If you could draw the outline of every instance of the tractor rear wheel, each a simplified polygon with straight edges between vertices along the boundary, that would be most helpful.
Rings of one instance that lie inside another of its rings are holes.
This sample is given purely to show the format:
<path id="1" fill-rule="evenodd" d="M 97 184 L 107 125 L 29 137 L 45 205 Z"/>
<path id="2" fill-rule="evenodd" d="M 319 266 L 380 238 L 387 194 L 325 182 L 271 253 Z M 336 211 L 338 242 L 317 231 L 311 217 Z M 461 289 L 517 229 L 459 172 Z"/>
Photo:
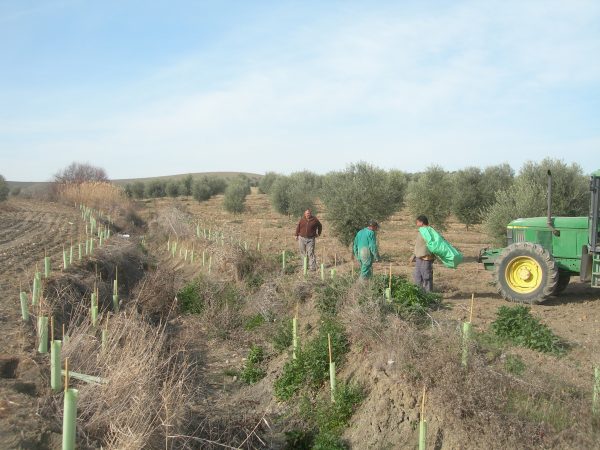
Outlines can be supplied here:
<path id="1" fill-rule="evenodd" d="M 560 270 L 559 269 L 559 273 L 557 285 L 555 289 L 554 290 L 552 295 L 556 296 L 563 292 L 567 287 L 570 281 L 571 275 L 571 273 L 566 271 Z"/>
<path id="2" fill-rule="evenodd" d="M 504 299 L 515 302 L 524 303 L 539 303 L 545 300 L 548 296 L 552 295 L 557 287 L 559 279 L 559 273 L 557 265 L 551 254 L 540 245 L 528 242 L 520 242 L 511 245 L 504 249 L 496 261 L 495 266 L 495 280 L 498 291 Z"/>

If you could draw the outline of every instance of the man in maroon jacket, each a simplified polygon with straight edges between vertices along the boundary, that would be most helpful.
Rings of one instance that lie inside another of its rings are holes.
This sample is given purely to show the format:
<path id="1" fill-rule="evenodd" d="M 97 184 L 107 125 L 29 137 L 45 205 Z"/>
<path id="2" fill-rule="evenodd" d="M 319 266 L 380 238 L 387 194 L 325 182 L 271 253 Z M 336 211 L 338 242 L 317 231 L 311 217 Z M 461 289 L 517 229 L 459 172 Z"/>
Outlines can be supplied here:
<path id="1" fill-rule="evenodd" d="M 317 217 L 313 216 L 311 210 L 307 209 L 298 223 L 296 230 L 295 237 L 299 244 L 299 247 L 302 257 L 308 256 L 310 270 L 317 270 L 317 265 L 315 253 L 315 245 L 316 237 L 320 236 L 322 231 L 322 225 Z"/>

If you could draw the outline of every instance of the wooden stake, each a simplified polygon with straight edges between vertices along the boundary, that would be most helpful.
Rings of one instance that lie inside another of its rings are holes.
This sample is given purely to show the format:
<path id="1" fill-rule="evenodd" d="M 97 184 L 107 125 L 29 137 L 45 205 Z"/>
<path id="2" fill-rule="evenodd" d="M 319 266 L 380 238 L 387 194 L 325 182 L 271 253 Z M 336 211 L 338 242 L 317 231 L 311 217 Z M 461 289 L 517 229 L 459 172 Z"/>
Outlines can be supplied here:
<path id="1" fill-rule="evenodd" d="M 53 342 L 54 340 L 54 319 L 52 315 L 50 318 L 50 331 L 51 337 L 50 341 Z"/>

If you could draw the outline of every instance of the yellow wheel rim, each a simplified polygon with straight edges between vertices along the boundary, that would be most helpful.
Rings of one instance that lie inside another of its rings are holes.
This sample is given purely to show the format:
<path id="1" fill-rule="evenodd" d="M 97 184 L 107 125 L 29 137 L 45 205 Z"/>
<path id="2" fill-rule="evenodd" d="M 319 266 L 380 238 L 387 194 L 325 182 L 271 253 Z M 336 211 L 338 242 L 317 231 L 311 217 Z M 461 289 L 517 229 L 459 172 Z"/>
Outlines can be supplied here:
<path id="1" fill-rule="evenodd" d="M 538 262 L 531 257 L 525 256 L 521 256 L 513 259 L 509 262 L 506 268 L 505 277 L 508 285 L 513 291 L 524 294 L 533 292 L 541 285 L 542 279 L 542 268 Z"/>

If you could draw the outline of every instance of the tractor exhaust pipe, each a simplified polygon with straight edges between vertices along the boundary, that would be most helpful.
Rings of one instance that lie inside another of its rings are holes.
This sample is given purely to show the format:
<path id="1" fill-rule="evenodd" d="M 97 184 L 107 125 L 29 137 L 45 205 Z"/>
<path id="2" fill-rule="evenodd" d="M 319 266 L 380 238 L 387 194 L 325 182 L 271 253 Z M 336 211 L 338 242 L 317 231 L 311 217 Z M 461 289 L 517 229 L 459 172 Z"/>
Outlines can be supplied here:
<path id="1" fill-rule="evenodd" d="M 551 172 L 549 169 L 547 172 L 547 179 L 548 183 L 547 190 L 547 224 L 550 229 L 555 236 L 560 236 L 560 231 L 555 228 L 553 224 L 551 207 L 552 199 L 552 177 Z"/>

